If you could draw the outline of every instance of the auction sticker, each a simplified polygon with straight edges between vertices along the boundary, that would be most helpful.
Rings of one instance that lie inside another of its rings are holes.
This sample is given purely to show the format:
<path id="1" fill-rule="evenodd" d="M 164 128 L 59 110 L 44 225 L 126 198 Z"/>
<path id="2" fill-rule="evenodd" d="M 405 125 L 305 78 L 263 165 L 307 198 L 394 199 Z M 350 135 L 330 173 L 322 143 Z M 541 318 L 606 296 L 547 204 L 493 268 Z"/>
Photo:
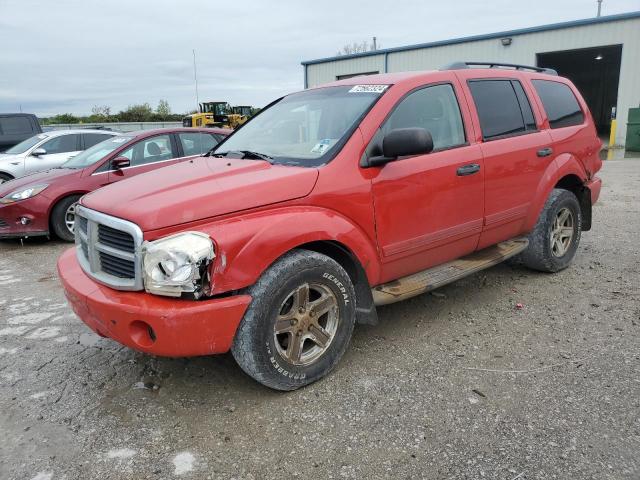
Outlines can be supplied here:
<path id="1" fill-rule="evenodd" d="M 349 93 L 383 93 L 390 85 L 356 85 L 349 90 Z"/>

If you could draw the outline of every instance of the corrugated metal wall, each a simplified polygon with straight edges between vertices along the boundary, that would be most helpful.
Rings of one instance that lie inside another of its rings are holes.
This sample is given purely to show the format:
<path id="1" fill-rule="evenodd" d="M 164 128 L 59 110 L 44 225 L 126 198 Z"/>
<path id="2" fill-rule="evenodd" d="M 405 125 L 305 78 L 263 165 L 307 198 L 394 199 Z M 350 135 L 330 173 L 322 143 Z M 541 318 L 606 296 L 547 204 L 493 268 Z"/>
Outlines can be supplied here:
<path id="1" fill-rule="evenodd" d="M 410 50 L 385 53 L 369 56 L 307 65 L 307 83 L 309 87 L 333 81 L 340 75 L 374 71 L 384 72 L 386 54 L 387 72 L 437 69 L 456 60 L 477 61 L 499 61 L 532 65 L 536 65 L 536 54 L 541 53 L 618 44 L 623 44 L 617 107 L 619 126 L 615 144 L 624 144 L 626 133 L 626 123 L 628 108 L 640 106 L 640 19 L 637 18 L 540 32 L 512 35 L 512 45 L 504 47 L 499 38 Z"/>

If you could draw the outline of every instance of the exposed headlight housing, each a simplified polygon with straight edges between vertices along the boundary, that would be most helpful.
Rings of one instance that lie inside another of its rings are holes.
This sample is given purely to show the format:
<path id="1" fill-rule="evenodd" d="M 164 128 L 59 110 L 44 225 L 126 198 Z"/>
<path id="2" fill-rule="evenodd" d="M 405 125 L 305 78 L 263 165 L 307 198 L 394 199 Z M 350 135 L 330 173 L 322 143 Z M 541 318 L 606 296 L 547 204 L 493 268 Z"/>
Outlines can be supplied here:
<path id="1" fill-rule="evenodd" d="M 203 289 L 208 279 L 207 267 L 215 257 L 214 246 L 209 236 L 200 232 L 184 232 L 150 242 L 145 241 L 142 246 L 143 262 L 143 278 L 146 291 L 153 294 L 175 297 L 179 297 L 184 293 L 191 293 L 198 299 L 203 293 Z"/>
<path id="2" fill-rule="evenodd" d="M 0 203 L 5 204 L 15 203 L 19 201 L 28 199 L 40 193 L 49 186 L 47 184 L 40 184 L 31 186 L 14 191 L 4 197 L 0 198 Z"/>

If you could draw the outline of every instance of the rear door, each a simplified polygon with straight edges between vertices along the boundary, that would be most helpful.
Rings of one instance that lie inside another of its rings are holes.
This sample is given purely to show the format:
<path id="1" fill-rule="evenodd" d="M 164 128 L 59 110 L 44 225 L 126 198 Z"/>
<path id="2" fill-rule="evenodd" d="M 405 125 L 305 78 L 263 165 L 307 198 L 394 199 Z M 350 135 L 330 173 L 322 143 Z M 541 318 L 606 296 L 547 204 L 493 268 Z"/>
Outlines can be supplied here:
<path id="1" fill-rule="evenodd" d="M 74 155 L 81 151 L 81 138 L 80 134 L 67 134 L 56 136 L 46 141 L 38 147 L 44 149 L 47 153 L 37 156 L 32 154 L 25 158 L 25 173 L 31 173 L 57 167 L 61 165 Z"/>
<path id="2" fill-rule="evenodd" d="M 173 134 L 168 133 L 145 138 L 135 143 L 117 156 L 120 157 L 127 157 L 130 161 L 130 166 L 119 170 L 112 170 L 108 172 L 109 184 L 118 181 L 165 166 L 169 165 L 178 161 L 179 151 Z"/>
<path id="3" fill-rule="evenodd" d="M 547 130 L 541 130 L 542 120 L 539 114 L 537 120 L 531 105 L 529 86 L 516 78 L 467 78 L 466 85 L 476 110 L 475 114 L 481 129 L 481 145 L 485 169 L 485 182 L 484 225 L 478 248 L 482 248 L 516 236 L 522 233 L 525 220 L 529 212 L 539 184 L 547 167 L 553 160 L 550 135 Z"/>

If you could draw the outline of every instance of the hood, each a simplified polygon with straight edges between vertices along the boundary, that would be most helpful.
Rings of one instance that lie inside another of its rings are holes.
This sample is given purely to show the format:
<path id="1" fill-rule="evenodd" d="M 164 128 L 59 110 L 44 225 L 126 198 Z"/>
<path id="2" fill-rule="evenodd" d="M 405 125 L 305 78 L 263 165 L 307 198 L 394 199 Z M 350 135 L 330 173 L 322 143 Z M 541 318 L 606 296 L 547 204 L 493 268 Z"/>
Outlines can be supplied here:
<path id="1" fill-rule="evenodd" d="M 72 169 L 57 168 L 39 172 L 17 178 L 4 183 L 0 184 L 0 198 L 19 189 L 24 187 L 28 187 L 34 185 L 46 184 L 50 185 L 74 176 L 80 176 L 83 170 L 79 169 Z"/>
<path id="2" fill-rule="evenodd" d="M 264 161 L 243 160 L 208 157 L 198 157 L 191 161 L 184 162 L 133 177 L 102 188 L 83 197 L 82 204 L 94 210 L 134 222 L 144 231 L 153 230 L 303 197 L 309 194 L 315 185 L 318 175 L 317 169 L 311 168 L 272 165 Z"/>

